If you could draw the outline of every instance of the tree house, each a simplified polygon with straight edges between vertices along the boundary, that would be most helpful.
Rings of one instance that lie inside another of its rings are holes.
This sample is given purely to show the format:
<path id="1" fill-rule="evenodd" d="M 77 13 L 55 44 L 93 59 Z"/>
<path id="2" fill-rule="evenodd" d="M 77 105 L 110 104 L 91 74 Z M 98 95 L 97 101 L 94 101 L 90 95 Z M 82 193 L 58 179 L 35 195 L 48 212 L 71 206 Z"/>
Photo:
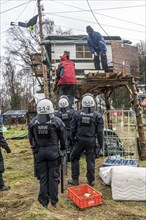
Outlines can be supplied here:
<path id="1" fill-rule="evenodd" d="M 137 87 L 138 81 L 140 77 L 139 72 L 138 49 L 137 47 L 131 46 L 122 41 L 120 37 L 111 38 L 114 40 L 109 39 L 105 39 L 107 44 L 109 45 L 107 53 L 108 63 L 110 63 L 110 72 L 106 74 L 104 71 L 98 70 L 95 71 L 93 65 L 93 61 L 88 52 L 90 51 L 86 48 L 87 43 L 87 36 L 50 36 L 46 37 L 42 43 L 45 47 L 46 53 L 46 58 L 49 75 L 49 86 L 50 97 L 53 97 L 53 86 L 54 82 L 55 70 L 59 61 L 59 56 L 62 55 L 64 50 L 69 51 L 70 55 L 70 59 L 75 62 L 77 73 L 77 78 L 78 82 L 77 87 L 77 96 L 81 98 L 83 94 L 88 92 L 95 95 L 104 94 L 106 106 L 107 111 L 111 109 L 109 100 L 110 96 L 115 89 L 125 86 L 128 89 L 129 93 L 133 100 L 132 102 L 134 110 L 136 114 L 137 123 L 140 149 L 141 154 L 140 157 L 142 160 L 146 160 L 146 139 L 144 135 L 144 130 L 140 110 L 141 110 L 138 95 Z M 83 57 L 85 53 L 87 57 Z M 52 66 L 55 67 L 53 71 Z M 81 53 L 83 56 L 81 59 Z M 110 121 L 110 118 L 107 119 Z M 112 69 L 111 67 L 112 63 Z"/>
<path id="2" fill-rule="evenodd" d="M 41 53 L 33 53 L 35 54 L 31 54 L 31 59 L 34 71 L 36 77 L 42 77 L 42 66 L 41 57 Z"/>

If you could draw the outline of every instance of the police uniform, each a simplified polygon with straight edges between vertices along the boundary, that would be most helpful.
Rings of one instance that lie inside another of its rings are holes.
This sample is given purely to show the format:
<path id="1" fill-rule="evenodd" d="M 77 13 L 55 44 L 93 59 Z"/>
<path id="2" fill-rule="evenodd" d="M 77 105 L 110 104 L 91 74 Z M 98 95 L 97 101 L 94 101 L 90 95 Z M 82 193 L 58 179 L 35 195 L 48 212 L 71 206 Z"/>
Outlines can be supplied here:
<path id="1" fill-rule="evenodd" d="M 40 123 L 39 119 L 37 117 L 33 119 L 30 123 L 29 128 L 29 140 L 31 145 L 33 145 L 33 141 L 34 139 L 36 143 L 38 148 L 38 168 L 40 180 L 40 189 L 38 197 L 38 201 L 44 206 L 47 206 L 50 200 L 52 205 L 55 205 L 58 201 L 58 186 L 60 174 L 59 169 L 60 171 L 60 159 L 59 140 L 60 142 L 60 148 L 61 150 L 65 150 L 66 138 L 66 131 L 65 126 L 62 121 L 58 117 L 54 116 L 53 118 L 48 121 L 44 123 Z"/>
<path id="2" fill-rule="evenodd" d="M 67 133 L 68 149 L 69 152 L 72 145 L 71 139 L 70 128 L 70 124 L 73 117 L 73 115 L 75 111 L 74 109 L 68 109 L 64 108 L 64 111 L 58 111 L 56 114 L 56 116 L 60 118 L 64 123 L 66 127 Z"/>
<path id="3" fill-rule="evenodd" d="M 31 132 L 29 136 L 32 138 L 30 138 L 31 144 L 31 148 L 33 153 L 34 167 L 34 175 L 39 181 L 40 179 L 38 169 L 38 154 L 39 148 L 35 140 L 34 136 L 31 136 Z M 35 117 L 30 123 L 30 128 L 32 123 L 33 124 L 36 119 L 37 121 L 37 117 Z"/>
<path id="4" fill-rule="evenodd" d="M 3 136 L 3 134 L 1 126 L 0 127 L 0 191 L 7 190 L 11 188 L 9 186 L 5 186 L 4 183 L 3 179 L 2 174 L 4 171 L 4 163 L 2 154 L 1 149 L 1 147 L 5 149 L 7 153 L 10 153 L 11 152 L 10 148 L 9 148 L 7 143 Z"/>
<path id="5" fill-rule="evenodd" d="M 81 154 L 85 151 L 86 156 L 87 168 L 87 172 L 86 176 L 88 181 L 88 184 L 92 185 L 95 179 L 95 155 L 96 143 L 96 139 L 97 137 L 100 147 L 104 146 L 103 145 L 103 124 L 104 126 L 103 119 L 101 115 L 101 114 L 95 111 L 89 113 L 85 113 L 85 112 L 81 110 L 82 111 L 75 112 L 73 119 L 71 122 L 71 135 L 74 142 L 74 144 L 73 148 L 71 152 L 72 175 L 72 180 L 76 182 L 72 183 L 74 182 L 68 182 L 74 185 L 76 185 L 80 182 L 78 182 L 79 174 L 79 162 Z"/>

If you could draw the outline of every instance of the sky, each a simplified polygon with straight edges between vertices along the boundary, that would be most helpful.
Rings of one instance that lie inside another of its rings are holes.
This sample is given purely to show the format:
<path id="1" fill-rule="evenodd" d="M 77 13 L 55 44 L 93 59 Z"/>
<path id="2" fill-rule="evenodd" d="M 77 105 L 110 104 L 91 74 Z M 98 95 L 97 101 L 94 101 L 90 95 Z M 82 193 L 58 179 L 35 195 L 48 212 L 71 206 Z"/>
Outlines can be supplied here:
<path id="1" fill-rule="evenodd" d="M 41 0 L 41 5 L 42 3 L 44 9 L 43 14 L 43 18 L 48 18 L 54 20 L 56 27 L 60 26 L 62 30 L 72 29 L 72 34 L 86 34 L 86 26 L 88 25 L 92 26 L 94 30 L 100 32 L 104 36 L 119 36 L 123 39 L 130 40 L 134 44 L 141 41 L 146 41 L 146 0 L 122 0 L 124 1 L 116 0 L 113 1 L 109 0 L 81 0 Z M 0 0 L 0 30 L 1 48 L 5 45 L 6 37 L 6 31 L 11 27 L 9 23 L 14 22 L 22 21 L 20 22 L 26 22 L 35 15 L 37 14 L 37 0 Z"/>

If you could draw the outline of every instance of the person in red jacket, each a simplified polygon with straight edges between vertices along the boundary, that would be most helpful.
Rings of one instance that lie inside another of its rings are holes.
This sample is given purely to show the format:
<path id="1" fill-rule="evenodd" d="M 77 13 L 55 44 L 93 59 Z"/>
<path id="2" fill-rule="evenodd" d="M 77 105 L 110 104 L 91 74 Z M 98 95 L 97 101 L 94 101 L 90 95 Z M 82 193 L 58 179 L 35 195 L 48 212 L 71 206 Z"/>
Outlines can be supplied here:
<path id="1" fill-rule="evenodd" d="M 74 99 L 76 90 L 76 85 L 77 83 L 75 71 L 75 64 L 70 60 L 69 59 L 69 55 L 65 51 L 63 56 L 60 56 L 61 61 L 58 66 L 56 75 L 59 88 L 59 97 L 63 95 L 64 95 L 68 96 L 69 100 L 70 107 L 72 107 L 73 103 L 74 103 Z"/>

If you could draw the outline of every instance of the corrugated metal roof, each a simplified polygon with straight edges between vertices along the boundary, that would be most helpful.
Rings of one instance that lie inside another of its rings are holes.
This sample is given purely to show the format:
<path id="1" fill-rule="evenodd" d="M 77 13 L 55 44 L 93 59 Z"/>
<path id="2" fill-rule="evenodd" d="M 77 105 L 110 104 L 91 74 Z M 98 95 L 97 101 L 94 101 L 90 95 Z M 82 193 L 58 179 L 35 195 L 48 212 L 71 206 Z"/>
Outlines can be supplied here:
<path id="1" fill-rule="evenodd" d="M 4 116 L 15 116 L 22 115 L 20 116 L 25 115 L 27 115 L 25 114 L 29 111 L 25 110 L 10 110 L 2 114 Z"/>

